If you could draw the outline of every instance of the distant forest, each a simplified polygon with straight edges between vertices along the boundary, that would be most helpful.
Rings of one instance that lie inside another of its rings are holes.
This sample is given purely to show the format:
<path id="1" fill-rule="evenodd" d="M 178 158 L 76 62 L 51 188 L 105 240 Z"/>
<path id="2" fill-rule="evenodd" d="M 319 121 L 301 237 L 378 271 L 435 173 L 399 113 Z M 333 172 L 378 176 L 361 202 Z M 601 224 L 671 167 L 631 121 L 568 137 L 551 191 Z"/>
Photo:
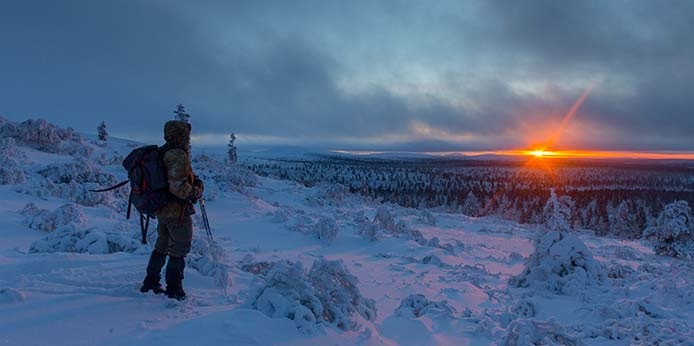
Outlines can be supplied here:
<path id="1" fill-rule="evenodd" d="M 572 227 L 594 230 L 599 235 L 609 234 L 624 238 L 640 238 L 644 229 L 653 224 L 656 217 L 666 204 L 682 199 L 694 207 L 694 168 L 682 163 L 653 163 L 605 161 L 536 160 L 532 162 L 510 161 L 485 161 L 454 159 L 422 159 L 400 160 L 347 158 L 326 156 L 310 160 L 267 160 L 248 163 L 247 167 L 260 175 L 295 181 L 308 186 L 324 183 L 345 185 L 351 191 L 379 200 L 414 208 L 439 208 L 449 212 L 458 212 L 470 216 L 482 216 L 495 215 L 522 223 L 542 223 L 544 205 L 550 195 L 550 189 L 555 187 L 557 194 L 569 196 L 572 209 Z"/>

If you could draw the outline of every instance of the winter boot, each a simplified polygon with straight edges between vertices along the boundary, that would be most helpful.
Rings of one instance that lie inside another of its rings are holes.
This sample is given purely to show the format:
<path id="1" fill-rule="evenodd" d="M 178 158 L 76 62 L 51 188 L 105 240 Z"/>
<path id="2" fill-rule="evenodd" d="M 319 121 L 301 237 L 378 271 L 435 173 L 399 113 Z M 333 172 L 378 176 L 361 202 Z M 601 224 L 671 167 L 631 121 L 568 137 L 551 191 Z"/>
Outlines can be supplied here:
<path id="1" fill-rule="evenodd" d="M 160 283 L 161 275 L 161 270 L 166 260 L 166 255 L 160 253 L 156 251 L 152 251 L 147 268 L 147 274 L 140 289 L 141 292 L 144 293 L 152 291 L 156 294 L 160 294 L 165 292 L 165 291 Z"/>
<path id="2" fill-rule="evenodd" d="M 175 299 L 179 301 L 185 299 L 186 295 L 185 291 L 183 289 L 182 284 L 183 274 L 185 266 L 185 262 L 184 257 L 173 257 L 169 256 L 169 260 L 167 265 L 165 278 L 167 287 L 166 288 L 166 295 L 170 298 Z"/>

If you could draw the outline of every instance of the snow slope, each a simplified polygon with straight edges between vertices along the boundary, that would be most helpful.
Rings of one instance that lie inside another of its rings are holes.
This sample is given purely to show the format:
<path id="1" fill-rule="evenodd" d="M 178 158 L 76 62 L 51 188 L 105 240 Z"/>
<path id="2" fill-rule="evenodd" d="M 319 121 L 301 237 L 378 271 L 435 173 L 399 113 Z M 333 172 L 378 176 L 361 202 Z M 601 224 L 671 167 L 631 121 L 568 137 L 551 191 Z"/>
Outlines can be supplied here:
<path id="1" fill-rule="evenodd" d="M 206 182 L 207 208 L 216 242 L 223 251 L 223 275 L 212 265 L 199 214 L 195 218 L 195 243 L 186 267 L 184 285 L 191 298 L 183 302 L 138 292 L 151 246 L 139 244 L 138 220 L 124 220 L 126 191 L 95 197 L 79 188 L 125 179 L 119 160 L 137 144 L 113 138 L 106 145 L 87 137 L 82 144 L 92 153 L 74 155 L 37 150 L 29 143 L 14 144 L 13 150 L 26 177 L 25 182 L 0 186 L 0 345 L 129 345 L 166 343 L 170 345 L 326 345 L 523 345 L 542 344 L 609 345 L 694 345 L 694 263 L 655 255 L 647 243 L 600 238 L 586 232 L 550 240 L 543 229 L 490 218 L 477 218 L 385 205 L 350 194 L 340 187 L 320 185 L 310 188 L 290 182 L 257 177 L 239 168 L 225 168 L 220 157 L 195 155 L 194 167 Z M 569 289 L 550 290 L 554 275 Z M 588 275 L 575 265 L 577 260 L 590 262 Z M 74 173 L 73 161 L 87 168 Z M 219 287 L 220 276 L 225 284 L 226 294 Z M 534 240 L 543 238 L 536 252 Z"/>

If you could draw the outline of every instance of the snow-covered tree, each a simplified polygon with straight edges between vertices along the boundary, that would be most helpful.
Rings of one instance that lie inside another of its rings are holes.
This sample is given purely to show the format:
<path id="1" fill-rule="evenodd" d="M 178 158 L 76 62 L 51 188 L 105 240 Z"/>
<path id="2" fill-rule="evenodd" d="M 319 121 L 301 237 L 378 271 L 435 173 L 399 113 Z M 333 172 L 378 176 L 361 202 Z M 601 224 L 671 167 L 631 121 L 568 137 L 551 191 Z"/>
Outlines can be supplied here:
<path id="1" fill-rule="evenodd" d="M 593 258 L 592 254 L 585 244 L 576 236 L 569 233 L 549 230 L 535 242 L 535 249 L 528 261 L 524 270 L 521 274 L 512 277 L 509 282 L 514 287 L 532 287 L 557 294 L 576 295 L 581 294 L 589 287 L 602 285 L 605 281 L 606 277 L 598 262 Z"/>
<path id="2" fill-rule="evenodd" d="M 550 188 L 550 197 L 547 201 L 543 209 L 544 221 L 545 219 L 544 225 L 548 230 L 561 231 L 567 231 L 571 230 L 571 211 L 573 207 L 573 202 L 570 196 L 563 196 L 559 197 L 556 193 L 555 188 Z"/>
<path id="3" fill-rule="evenodd" d="M 234 163 L 238 160 L 237 153 L 237 148 L 235 144 L 236 137 L 234 133 L 231 133 L 229 136 L 228 150 L 227 155 L 227 159 L 229 163 Z"/>
<path id="4" fill-rule="evenodd" d="M 481 207 L 481 203 L 475 194 L 471 190 L 467 195 L 462 205 L 462 214 L 469 216 L 477 216 L 479 211 Z"/>
<path id="5" fill-rule="evenodd" d="M 618 237 L 623 238 L 634 238 L 637 234 L 635 227 L 635 222 L 634 215 L 630 212 L 628 202 L 625 200 L 620 203 L 618 207 L 613 210 L 613 214 L 610 217 L 611 229 L 612 233 Z"/>
<path id="6" fill-rule="evenodd" d="M 190 118 L 190 116 L 186 111 L 184 105 L 180 104 L 178 104 L 175 111 L 172 112 L 175 114 L 175 120 L 181 120 L 179 121 L 189 122 Z"/>
<path id="7" fill-rule="evenodd" d="M 106 141 L 108 137 L 108 134 L 106 130 L 107 127 L 105 121 L 102 121 L 98 127 L 97 126 L 98 135 L 98 139 L 102 141 Z"/>
<path id="8" fill-rule="evenodd" d="M 656 220 L 656 225 L 647 229 L 644 233 L 644 237 L 651 238 L 654 242 L 654 247 L 657 254 L 690 259 L 694 258 L 694 224 L 691 209 L 686 201 L 681 200 L 666 205 Z"/>

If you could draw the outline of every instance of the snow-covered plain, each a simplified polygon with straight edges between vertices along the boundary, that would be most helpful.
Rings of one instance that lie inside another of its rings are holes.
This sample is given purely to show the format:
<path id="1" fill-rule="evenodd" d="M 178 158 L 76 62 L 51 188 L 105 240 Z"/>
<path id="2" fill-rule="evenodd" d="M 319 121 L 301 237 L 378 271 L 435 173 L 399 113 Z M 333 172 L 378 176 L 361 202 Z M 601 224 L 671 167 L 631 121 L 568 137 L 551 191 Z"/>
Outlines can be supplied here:
<path id="1" fill-rule="evenodd" d="M 139 243 L 139 221 L 124 219 L 128 188 L 99 195 L 86 191 L 125 179 L 120 160 L 138 144 L 114 138 L 102 143 L 93 138 L 60 132 L 51 147 L 37 141 L 31 127 L 22 129 L 3 120 L 1 152 L 3 163 L 0 208 L 0 345 L 132 345 L 165 343 L 169 345 L 355 345 L 694 345 L 694 262 L 655 255 L 651 243 L 597 237 L 588 231 L 548 232 L 541 226 L 521 225 L 495 218 L 482 218 L 386 205 L 350 193 L 340 186 L 317 185 L 311 188 L 292 182 L 259 177 L 239 167 L 224 164 L 222 153 L 204 153 L 194 148 L 194 167 L 206 182 L 207 209 L 215 239 L 222 253 L 221 266 L 213 263 L 199 213 L 195 218 L 196 231 L 193 249 L 187 260 L 184 285 L 190 298 L 182 302 L 138 292 L 151 247 Z M 47 124 L 33 125 L 37 132 L 55 131 Z"/>

